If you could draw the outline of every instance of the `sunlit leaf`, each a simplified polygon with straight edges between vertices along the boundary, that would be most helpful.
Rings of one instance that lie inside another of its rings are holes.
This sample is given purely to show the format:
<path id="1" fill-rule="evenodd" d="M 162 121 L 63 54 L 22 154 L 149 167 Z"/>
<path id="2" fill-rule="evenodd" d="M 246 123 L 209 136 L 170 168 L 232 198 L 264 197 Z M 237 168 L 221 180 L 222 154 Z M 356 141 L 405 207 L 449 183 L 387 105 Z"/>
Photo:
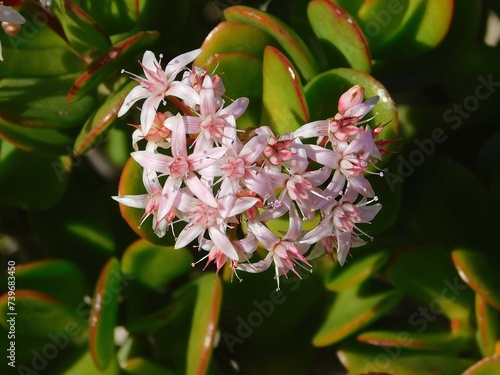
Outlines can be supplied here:
<path id="1" fill-rule="evenodd" d="M 244 6 L 234 6 L 227 8 L 224 12 L 224 17 L 229 21 L 234 22 L 238 22 L 250 25 L 263 30 L 277 40 L 281 47 L 291 59 L 299 72 L 307 80 L 309 80 L 318 74 L 318 68 L 315 60 L 307 46 L 291 28 L 281 21 L 268 13 Z"/>
<path id="2" fill-rule="evenodd" d="M 280 51 L 273 47 L 266 47 L 264 55 L 263 74 L 263 109 L 261 123 L 270 126 L 277 134 L 282 134 L 288 131 L 293 131 L 309 121 L 309 115 L 307 105 L 300 80 L 294 68 L 289 61 Z"/>
<path id="3" fill-rule="evenodd" d="M 331 1 L 325 0 L 314 0 L 309 3 L 307 11 L 309 20 L 314 31 L 324 48 L 327 55 L 330 59 L 330 68 L 339 67 L 348 67 L 367 72 L 371 71 L 371 58 L 369 49 L 367 43 L 363 34 L 354 20 L 340 7 Z"/>
<path id="4" fill-rule="evenodd" d="M 348 289 L 342 291 L 337 294 L 329 310 L 325 320 L 312 340 L 313 345 L 321 347 L 333 344 L 349 336 L 370 324 L 394 308 L 403 296 L 401 292 L 396 290 L 387 290 L 373 293 L 366 290 L 370 280 L 360 283 Z"/>

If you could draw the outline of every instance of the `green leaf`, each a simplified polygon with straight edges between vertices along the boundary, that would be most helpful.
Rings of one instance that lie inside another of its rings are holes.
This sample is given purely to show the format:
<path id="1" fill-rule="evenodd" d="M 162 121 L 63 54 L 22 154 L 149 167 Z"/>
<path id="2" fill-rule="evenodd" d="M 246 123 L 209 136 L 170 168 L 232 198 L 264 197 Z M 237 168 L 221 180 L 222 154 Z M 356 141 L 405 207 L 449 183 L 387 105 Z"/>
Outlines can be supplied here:
<path id="1" fill-rule="evenodd" d="M 340 341 L 370 324 L 382 316 L 395 307 L 402 297 L 402 293 L 396 290 L 387 290 L 374 293 L 367 291 L 367 285 L 373 284 L 373 280 L 366 280 L 365 282 L 357 284 L 350 288 L 338 293 L 331 306 L 324 321 L 312 340 L 313 345 L 320 347 L 330 345 Z"/>
<path id="2" fill-rule="evenodd" d="M 77 72 L 85 67 L 84 61 L 70 49 L 66 42 L 55 30 L 51 29 L 53 16 L 43 11 L 33 2 L 23 2 L 23 7 L 26 11 L 26 22 L 16 36 L 10 36 L 4 33 L 0 33 L 3 55 L 5 59 L 0 66 L 0 73 L 1 77 L 20 78 L 54 77 Z"/>
<path id="3" fill-rule="evenodd" d="M 354 343 L 355 344 L 346 344 L 341 347 L 337 354 L 342 364 L 349 370 L 348 374 L 352 375 L 373 373 L 407 375 L 417 375 L 430 374 L 443 375 L 460 374 L 473 363 L 473 361 L 448 355 L 429 353 L 416 354 L 415 352 L 406 350 L 400 347 L 390 348 L 381 348 Z"/>
<path id="4" fill-rule="evenodd" d="M 376 51 L 378 48 L 383 47 L 401 31 L 402 23 L 408 9 L 409 4 L 409 0 L 394 1 L 388 0 L 376 0 L 372 1 L 365 1 L 353 15 L 357 17 L 370 45 L 371 49 Z"/>
<path id="5" fill-rule="evenodd" d="M 113 35 L 126 32 L 132 29 L 136 26 L 141 15 L 148 4 L 148 1 L 140 0 L 116 0 L 111 2 L 86 0 L 79 0 L 78 3 L 87 13 L 92 15 L 92 17 L 109 35 Z M 173 12 L 171 13 L 177 16 L 177 12 Z"/>
<path id="6" fill-rule="evenodd" d="M 337 262 L 335 265 L 326 282 L 326 287 L 331 290 L 339 292 L 350 288 L 376 273 L 389 259 L 390 255 L 388 251 L 384 250 L 376 251 L 366 250 L 361 254 L 357 254 L 354 260 L 342 266 Z"/>
<path id="7" fill-rule="evenodd" d="M 155 245 L 143 239 L 140 239 L 128 247 L 122 257 L 122 272 L 125 274 L 133 275 L 135 281 L 139 282 L 143 285 L 154 290 L 160 289 L 176 278 L 185 273 L 192 268 L 193 257 L 189 251 L 185 249 L 175 249 L 171 246 L 166 247 Z"/>
<path id="8" fill-rule="evenodd" d="M 475 292 L 479 294 L 490 304 L 500 311 L 500 291 L 498 288 L 500 281 L 500 275 L 497 271 L 494 265 L 499 264 L 500 258 L 496 251 L 482 251 L 469 248 L 460 248 L 452 251 L 452 255 L 453 261 L 463 281 L 469 285 Z"/>
<path id="9" fill-rule="evenodd" d="M 397 57 L 406 57 L 418 55 L 428 51 L 437 46 L 442 42 L 448 31 L 453 17 L 454 0 L 433 1 L 429 0 L 410 0 L 399 27 L 388 41 L 384 49 L 381 48 L 377 55 L 390 54 Z"/>
<path id="10" fill-rule="evenodd" d="M 449 332 L 425 332 L 421 333 L 405 331 L 366 331 L 357 336 L 358 341 L 369 344 L 378 346 L 387 347 L 404 348 L 417 350 L 438 351 L 454 351 L 463 349 L 468 342 L 468 337 L 460 335 L 454 335 Z"/>
<path id="11" fill-rule="evenodd" d="M 85 348 L 75 353 L 72 353 L 61 358 L 61 362 L 51 371 L 51 374 L 58 375 L 79 375 L 83 374 L 88 375 L 122 375 L 119 364 L 114 356 L 113 359 L 109 366 L 104 370 L 97 368 L 94 363 L 90 352 Z"/>
<path id="12" fill-rule="evenodd" d="M 129 82 L 119 90 L 110 95 L 102 105 L 91 115 L 89 117 L 76 139 L 73 149 L 74 155 L 83 155 L 93 147 L 103 142 L 106 133 L 105 133 L 117 118 L 117 114 L 125 98 L 132 88 L 138 85 L 136 82 Z"/>
<path id="13" fill-rule="evenodd" d="M 388 270 L 388 277 L 391 283 L 427 305 L 433 315 L 443 314 L 452 320 L 457 319 L 462 325 L 461 329 L 466 329 L 469 325 L 470 312 L 473 296 L 470 289 L 461 281 L 453 265 L 450 252 L 445 248 L 428 247 L 430 248 L 416 248 L 401 254 L 391 264 Z M 440 271 L 436 272 L 428 265 L 439 264 Z"/>
<path id="14" fill-rule="evenodd" d="M 265 46 L 270 45 L 276 46 L 278 45 L 270 35 L 256 27 L 241 23 L 223 21 L 212 30 L 205 40 L 202 46 L 202 51 L 195 61 L 195 65 L 200 65 L 213 59 L 217 60 L 217 55 L 228 53 L 240 52 L 261 58 L 263 57 Z"/>
<path id="15" fill-rule="evenodd" d="M 263 67 L 263 109 L 261 123 L 268 125 L 278 134 L 282 134 L 286 132 L 295 130 L 309 121 L 309 115 L 307 105 L 300 80 L 294 68 L 285 56 L 278 50 L 270 46 L 265 48 Z"/>
<path id="16" fill-rule="evenodd" d="M 129 60 L 152 45 L 154 41 L 158 38 L 158 32 L 151 32 L 141 31 L 118 42 L 112 46 L 99 58 L 93 61 L 75 81 L 67 97 L 68 101 L 71 102 L 83 96 L 94 89 L 111 75 L 119 72 L 123 66 L 127 64 Z"/>
<path id="17" fill-rule="evenodd" d="M 196 301 L 189 338 L 189 344 L 187 354 L 187 367 L 186 374 L 202 374 L 206 372 L 211 357 L 214 344 L 214 339 L 220 311 L 222 298 L 222 285 L 219 278 L 212 274 L 209 273 L 197 279 L 194 284 L 197 289 L 197 294 Z"/>
<path id="18" fill-rule="evenodd" d="M 363 34 L 354 20 L 340 7 L 331 1 L 325 0 L 314 0 L 308 3 L 307 14 L 314 32 L 322 44 L 329 58 L 330 64 L 329 68 L 344 66 L 367 72 L 371 71 L 371 58 L 367 43 Z"/>
<path id="19" fill-rule="evenodd" d="M 500 366 L 500 355 L 493 355 L 495 356 L 488 357 L 481 360 L 470 367 L 465 371 L 464 371 L 462 375 L 490 375 L 495 374 L 498 370 Z"/>
<path id="20" fill-rule="evenodd" d="M 319 75 L 306 85 L 305 89 L 305 93 L 311 117 L 311 120 L 321 120 L 335 116 L 338 111 L 338 100 L 343 93 L 353 86 L 357 84 L 365 89 L 365 100 L 374 96 L 379 96 L 379 101 L 371 112 L 364 117 L 368 118 L 376 113 L 377 115 L 371 123 L 382 124 L 387 124 L 380 134 L 379 139 L 386 139 L 391 140 L 397 138 L 399 131 L 398 112 L 395 104 L 389 93 L 382 84 L 370 75 L 353 69 L 345 68 L 338 68 L 323 73 Z"/>
<path id="21" fill-rule="evenodd" d="M 500 321 L 499 312 L 489 305 L 486 301 L 480 294 L 476 294 L 476 302 L 475 306 L 477 330 L 476 334 L 476 338 L 481 354 L 485 357 L 491 356 L 495 354 L 496 342 L 500 335 Z"/>
<path id="22" fill-rule="evenodd" d="M 15 124 L 0 118 L 0 138 L 1 138 L 13 144 L 20 149 L 25 151 L 47 156 L 67 154 L 71 151 L 75 136 L 74 130 L 66 130 L 26 127 Z"/>
<path id="23" fill-rule="evenodd" d="M 34 336 L 45 336 L 50 335 L 54 337 L 62 337 L 77 342 L 81 342 L 83 338 L 82 334 L 86 331 L 86 322 L 73 307 L 68 306 L 48 295 L 30 290 L 15 290 L 15 301 L 12 300 L 7 293 L 0 297 L 0 324 L 9 330 L 10 325 L 8 321 L 13 315 L 15 319 L 16 334 Z M 8 314 L 15 311 L 16 315 Z"/>
<path id="24" fill-rule="evenodd" d="M 27 289 L 49 295 L 58 300 L 70 306 L 76 307 L 82 301 L 87 290 L 85 276 L 79 267 L 73 263 L 62 259 L 56 259 L 52 260 L 45 260 L 24 264 L 17 267 L 15 275 L 16 279 L 16 289 Z M 7 280 L 8 274 L 3 277 L 4 281 L 0 289 L 0 293 L 7 293 Z"/>
<path id="25" fill-rule="evenodd" d="M 353 2 L 348 0 L 336 1 L 358 19 L 361 28 L 365 33 L 376 58 L 383 57 L 390 54 L 394 59 L 418 55 L 435 47 L 441 42 L 447 33 L 452 18 L 454 6 L 454 0 L 437 1 L 423 0 L 407 0 L 401 1 L 379 0 L 360 2 Z"/>
<path id="26" fill-rule="evenodd" d="M 82 126 L 95 106 L 95 100 L 93 96 L 88 95 L 71 104 L 67 102 L 66 97 L 75 77 L 70 76 L 56 78 L 34 79 L 3 79 L 0 83 L 0 116 L 10 122 L 20 126 L 65 129 Z"/>
<path id="27" fill-rule="evenodd" d="M 262 106 L 262 87 L 263 85 L 262 60 L 255 56 L 240 52 L 219 54 L 216 58 L 210 59 L 202 66 L 209 71 L 215 71 L 222 76 L 226 90 L 225 95 L 232 99 L 236 99 L 240 97 L 247 97 L 250 101 L 247 109 L 243 115 L 237 120 L 237 128 L 242 129 L 260 126 L 259 120 L 261 116 Z"/>
<path id="28" fill-rule="evenodd" d="M 124 374 L 131 375 L 141 375 L 145 374 L 152 375 L 175 375 L 175 373 L 167 368 L 146 358 L 140 357 L 135 357 L 126 361 L 123 368 Z"/>
<path id="29" fill-rule="evenodd" d="M 429 52 L 413 57 L 400 60 L 389 58 L 375 60 L 372 73 L 391 90 L 405 90 L 416 87 L 426 86 L 440 78 L 444 72 L 457 62 L 476 40 L 482 26 L 482 3 L 475 1 L 455 1 L 452 21 L 448 32 L 443 41 Z"/>
<path id="30" fill-rule="evenodd" d="M 204 274 L 178 290 L 174 293 L 172 303 L 163 310 L 167 314 L 162 318 L 157 314 L 156 327 L 152 327 L 155 332 L 154 337 L 160 347 L 170 353 L 178 373 L 191 374 L 202 374 L 206 373 L 212 353 L 221 304 L 222 285 L 218 277 L 213 273 L 204 273 Z"/>
<path id="31" fill-rule="evenodd" d="M 89 349 L 92 355 L 92 359 L 97 367 L 102 370 L 106 369 L 110 364 L 115 356 L 114 341 L 114 330 L 116 325 L 118 309 L 118 297 L 122 288 L 121 284 L 122 281 L 119 261 L 115 258 L 111 258 L 102 271 L 96 287 L 92 304 L 92 310 L 90 318 L 89 337 Z"/>
<path id="32" fill-rule="evenodd" d="M 54 0 L 52 6 L 54 12 L 58 18 L 64 30 L 65 35 L 71 45 L 75 50 L 84 55 L 89 55 L 97 51 L 104 51 L 108 49 L 111 44 L 109 37 L 99 25 L 83 9 L 71 2 L 60 0 Z"/>
<path id="33" fill-rule="evenodd" d="M 4 141 L 0 156 L 0 202 L 2 202 L 29 210 L 42 210 L 47 209 L 56 204 L 61 198 L 66 190 L 68 174 L 71 167 L 71 160 L 68 156 L 54 157 L 44 157 L 28 153 L 17 148 Z M 33 181 L 38 181 L 43 183 L 33 184 Z"/>
<path id="34" fill-rule="evenodd" d="M 238 22 L 258 28 L 272 36 L 277 41 L 293 62 L 302 76 L 308 81 L 318 74 L 319 69 L 313 56 L 307 46 L 291 28 L 281 21 L 268 13 L 244 6 L 233 6 L 224 10 L 224 16 L 226 20 L 233 22 Z"/>

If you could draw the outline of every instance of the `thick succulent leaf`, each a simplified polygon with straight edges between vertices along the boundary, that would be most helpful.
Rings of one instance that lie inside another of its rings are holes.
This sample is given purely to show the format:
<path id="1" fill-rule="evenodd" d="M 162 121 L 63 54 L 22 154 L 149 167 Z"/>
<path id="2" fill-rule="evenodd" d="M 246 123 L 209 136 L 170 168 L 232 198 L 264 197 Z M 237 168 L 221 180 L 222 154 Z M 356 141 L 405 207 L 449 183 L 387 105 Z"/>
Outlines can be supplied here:
<path id="1" fill-rule="evenodd" d="M 152 375 L 175 375 L 175 373 L 171 370 L 162 365 L 143 357 L 135 357 L 126 361 L 123 366 L 123 370 L 124 374 L 129 375 L 141 375 L 145 374 Z"/>
<path id="2" fill-rule="evenodd" d="M 233 6 L 228 8 L 224 12 L 224 16 L 226 20 L 233 22 L 238 22 L 250 25 L 260 29 L 272 36 L 279 43 L 281 47 L 291 59 L 299 72 L 307 81 L 313 78 L 319 72 L 316 61 L 307 46 L 291 28 L 275 17 L 269 14 L 259 10 L 244 6 Z"/>
<path id="3" fill-rule="evenodd" d="M 106 1 L 79 0 L 78 3 L 87 13 L 92 15 L 92 17 L 109 35 L 113 35 L 129 31 L 131 29 L 136 25 L 144 9 L 147 7 L 148 1 L 140 0 L 119 0 L 106 2 Z M 173 12 L 171 13 L 177 16 L 177 12 Z"/>
<path id="4" fill-rule="evenodd" d="M 385 48 L 380 50 L 380 55 L 387 54 L 398 57 L 414 56 L 430 50 L 440 44 L 449 30 L 453 14 L 455 0 L 432 1 L 430 0 L 409 0 L 408 7 L 405 12 L 399 28 L 394 32 L 394 36 L 389 39 Z"/>
<path id="5" fill-rule="evenodd" d="M 102 271 L 98 281 L 96 287 L 92 304 L 92 310 L 90 318 L 89 337 L 89 348 L 94 362 L 97 367 L 102 370 L 106 369 L 113 360 L 115 356 L 114 341 L 114 332 L 117 320 L 118 306 L 118 297 L 122 288 L 122 280 L 120 268 L 120 264 L 116 258 L 111 258 Z"/>
<path id="6" fill-rule="evenodd" d="M 486 358 L 495 354 L 496 344 L 497 340 L 500 336 L 500 319 L 499 312 L 486 302 L 486 301 L 480 294 L 476 294 L 476 302 L 475 306 L 477 330 L 476 335 L 477 343 L 482 355 Z"/>
<path id="7" fill-rule="evenodd" d="M 112 46 L 99 58 L 93 61 L 79 77 L 75 81 L 69 93 L 67 98 L 70 102 L 82 97 L 87 93 L 95 88 L 111 75 L 119 72 L 123 67 L 127 65 L 128 61 L 139 53 L 151 46 L 158 36 L 158 32 L 150 32 L 142 31 L 117 42 Z"/>
<path id="8" fill-rule="evenodd" d="M 369 43 L 371 49 L 375 51 L 379 48 L 386 46 L 399 33 L 401 33 L 403 26 L 402 22 L 407 13 L 410 0 L 395 1 L 387 0 L 375 0 L 373 1 L 364 1 L 358 9 L 353 10 L 353 14 L 359 21 Z M 348 6 L 345 1 L 338 1 L 344 6 Z"/>
<path id="9" fill-rule="evenodd" d="M 488 357 L 481 360 L 470 367 L 465 371 L 464 371 L 462 375 L 491 375 L 496 373 L 500 367 L 500 355 L 493 355 L 495 356 Z"/>
<path id="10" fill-rule="evenodd" d="M 482 251 L 469 248 L 462 248 L 453 250 L 452 255 L 453 261 L 462 280 L 470 286 L 474 291 L 482 296 L 486 301 L 500 311 L 500 291 L 498 287 L 500 280 L 500 275 L 496 269 L 495 265 L 500 263 L 500 258 L 497 251 Z"/>
<path id="11" fill-rule="evenodd" d="M 81 99 L 70 104 L 66 101 L 66 96 L 76 76 L 65 76 L 57 78 L 33 79 L 3 79 L 0 83 L 0 116 L 10 122 L 22 126 L 61 129 L 66 129 L 74 127 L 80 127 L 87 119 L 95 105 L 95 98 L 90 95 L 83 96 Z"/>
<path id="12" fill-rule="evenodd" d="M 99 25 L 90 17 L 88 13 L 74 3 L 62 0 L 54 0 L 52 6 L 54 12 L 58 18 L 64 30 L 65 35 L 71 46 L 82 55 L 89 55 L 97 51 L 105 51 L 110 47 L 111 43 L 109 37 Z"/>
<path id="13" fill-rule="evenodd" d="M 358 341 L 376 346 L 402 348 L 429 351 L 454 351 L 463 349 L 467 345 L 470 340 L 467 336 L 454 335 L 449 332 L 441 332 L 437 333 L 433 332 L 427 332 L 419 333 L 411 331 L 381 331 L 366 331 L 357 336 Z"/>
<path id="14" fill-rule="evenodd" d="M 287 58 L 277 49 L 269 46 L 265 48 L 263 67 L 263 107 L 261 120 L 261 124 L 270 126 L 276 134 L 282 134 L 288 131 L 293 131 L 309 121 L 309 115 L 306 101 L 300 80 L 293 66 Z"/>
<path id="15" fill-rule="evenodd" d="M 305 92 L 311 117 L 311 120 L 320 120 L 335 116 L 338 111 L 338 100 L 342 94 L 357 83 L 365 89 L 365 100 L 375 96 L 379 96 L 379 101 L 371 112 L 364 117 L 369 118 L 375 114 L 377 114 L 375 118 L 370 122 L 376 124 L 388 124 L 380 134 L 379 139 L 393 139 L 397 138 L 399 131 L 398 113 L 395 103 L 386 88 L 378 81 L 368 74 L 353 69 L 345 68 L 337 68 L 320 74 L 305 86 Z"/>
<path id="16" fill-rule="evenodd" d="M 119 90 L 110 95 L 102 105 L 91 115 L 88 118 L 76 139 L 73 149 L 74 155 L 83 155 L 93 147 L 104 141 L 105 133 L 117 118 L 117 114 L 126 96 L 132 88 L 136 86 L 136 82 L 129 82 Z"/>
<path id="17" fill-rule="evenodd" d="M 82 302 L 84 296 L 87 291 L 85 276 L 79 267 L 74 263 L 60 259 L 46 260 L 23 264 L 17 267 L 15 275 L 16 279 L 16 289 L 26 289 L 46 294 L 70 306 L 76 306 Z M 2 278 L 6 281 L 1 284 L 0 293 L 7 292 L 7 274 Z"/>
<path id="18" fill-rule="evenodd" d="M 349 370 L 348 374 L 353 375 L 373 373 L 407 375 L 415 375 L 430 374 L 443 375 L 460 374 L 474 362 L 472 360 L 454 357 L 449 355 L 429 353 L 425 354 L 419 354 L 412 351 L 408 352 L 400 347 L 390 348 L 380 348 L 359 344 L 346 344 L 341 347 L 337 354 L 342 364 Z"/>
<path id="19" fill-rule="evenodd" d="M 154 329 L 156 332 L 154 336 L 161 348 L 171 353 L 177 372 L 187 374 L 204 374 L 207 370 L 212 353 L 221 304 L 222 285 L 219 278 L 213 273 L 207 272 L 175 292 L 171 303 L 164 328 L 159 330 L 160 326 L 157 320 L 157 325 Z"/>
<path id="20" fill-rule="evenodd" d="M 336 343 L 349 336 L 370 324 L 385 314 L 397 305 L 403 295 L 400 291 L 394 290 L 387 290 L 373 293 L 366 290 L 368 285 L 374 282 L 369 279 L 362 283 L 357 284 L 350 288 L 342 291 L 337 294 L 327 314 L 326 318 L 312 340 L 313 345 L 321 347 Z"/>
<path id="21" fill-rule="evenodd" d="M 341 267 L 339 263 L 336 263 L 326 282 L 326 287 L 333 291 L 339 292 L 350 288 L 376 273 L 389 259 L 390 255 L 387 250 L 373 251 L 366 250 L 361 254 L 357 254 L 354 261 L 348 263 Z"/>
<path id="22" fill-rule="evenodd" d="M 47 209 L 56 204 L 62 197 L 66 189 L 68 176 L 71 166 L 71 160 L 68 156 L 52 157 L 44 157 L 25 152 L 6 142 L 3 142 L 0 157 L 0 201 L 4 203 L 30 210 L 42 210 Z M 41 182 L 34 185 L 33 181 Z"/>
<path id="23" fill-rule="evenodd" d="M 453 265 L 450 252 L 445 248 L 415 248 L 398 256 L 390 265 L 388 272 L 388 278 L 393 284 L 421 302 L 427 304 L 432 315 L 444 314 L 451 320 L 458 320 L 454 323 L 460 331 L 468 327 L 473 298 L 473 293 L 460 279 Z M 440 272 L 436 272 L 428 265 L 439 264 Z"/>
<path id="24" fill-rule="evenodd" d="M 237 125 L 239 129 L 243 129 L 260 126 L 259 122 L 262 108 L 262 87 L 263 85 L 262 60 L 256 56 L 241 52 L 222 53 L 202 64 L 204 68 L 211 72 L 213 71 L 221 75 L 226 89 L 225 95 L 229 98 L 234 100 L 240 97 L 245 97 L 249 99 L 249 105 L 246 111 L 237 121 Z"/>
<path id="25" fill-rule="evenodd" d="M 29 10 L 33 16 L 27 16 L 27 21 L 22 27 L 21 31 L 15 36 L 10 36 L 2 32 L 0 35 L 4 60 L 0 66 L 0 73 L 1 77 L 20 78 L 54 77 L 77 72 L 81 70 L 85 67 L 84 61 L 67 45 L 66 41 L 51 28 L 53 16 L 38 9 Z M 28 2 L 24 2 L 25 8 L 30 8 L 32 3 Z"/>
<path id="26" fill-rule="evenodd" d="M 186 272 L 192 268 L 193 257 L 189 251 L 185 249 L 174 250 L 172 246 L 166 247 L 155 245 L 143 239 L 140 239 L 128 247 L 123 255 L 121 264 L 123 274 L 133 275 L 134 280 L 151 289 L 156 290 L 161 288 L 173 280 Z"/>
<path id="27" fill-rule="evenodd" d="M 326 54 L 329 59 L 329 68 L 338 67 L 347 67 L 356 69 L 365 72 L 370 72 L 371 68 L 371 57 L 367 42 L 362 32 L 356 22 L 340 7 L 336 4 L 328 0 L 314 0 L 309 3 L 307 10 L 307 15 L 315 34 L 324 48 Z"/>
<path id="28" fill-rule="evenodd" d="M 28 290 L 15 290 L 15 301 L 9 298 L 9 294 L 3 294 L 0 298 L 0 324 L 8 330 L 10 326 L 7 320 L 12 317 L 15 317 L 16 334 L 31 336 L 45 336 L 50 335 L 54 337 L 62 335 L 66 335 L 70 339 L 80 343 L 83 339 L 83 333 L 86 332 L 86 322 L 78 312 L 72 307 L 66 305 L 46 294 Z"/>
<path id="29" fill-rule="evenodd" d="M 445 38 L 439 45 L 430 51 L 419 56 L 400 60 L 390 58 L 375 60 L 373 68 L 373 74 L 385 84 L 391 91 L 398 90 L 402 90 L 427 85 L 437 79 L 463 55 L 475 41 L 481 27 L 482 10 L 482 6 L 481 2 L 473 1 L 456 1 L 453 11 L 453 16 L 450 28 Z"/>
<path id="30" fill-rule="evenodd" d="M 91 353 L 87 348 L 84 348 L 68 355 L 62 356 L 61 361 L 51 372 L 51 374 L 58 375 L 79 375 L 83 374 L 88 375 L 121 375 L 122 373 L 118 362 L 115 357 L 107 368 L 103 370 L 97 368 L 93 361 Z"/>
<path id="31" fill-rule="evenodd" d="M 186 374 L 204 374 L 208 367 L 214 345 L 214 340 L 218 322 L 222 298 L 222 285 L 219 278 L 212 274 L 209 273 L 197 279 L 194 284 L 197 289 L 197 294 L 196 301 L 189 338 L 189 344 L 187 352 L 187 365 Z"/>
<path id="32" fill-rule="evenodd" d="M 196 65 L 201 65 L 211 59 L 217 60 L 216 55 L 227 53 L 238 52 L 252 55 L 256 57 L 262 58 L 264 53 L 264 48 L 268 45 L 278 46 L 274 39 L 268 34 L 260 29 L 253 26 L 241 23 L 223 21 L 212 30 L 205 40 L 202 46 L 202 51 L 193 63 Z"/>
<path id="33" fill-rule="evenodd" d="M 51 156 L 67 154 L 71 151 L 75 136 L 74 130 L 66 130 L 28 127 L 23 127 L 0 118 L 0 138 L 1 138 L 13 144 L 21 150 L 46 156 Z"/>

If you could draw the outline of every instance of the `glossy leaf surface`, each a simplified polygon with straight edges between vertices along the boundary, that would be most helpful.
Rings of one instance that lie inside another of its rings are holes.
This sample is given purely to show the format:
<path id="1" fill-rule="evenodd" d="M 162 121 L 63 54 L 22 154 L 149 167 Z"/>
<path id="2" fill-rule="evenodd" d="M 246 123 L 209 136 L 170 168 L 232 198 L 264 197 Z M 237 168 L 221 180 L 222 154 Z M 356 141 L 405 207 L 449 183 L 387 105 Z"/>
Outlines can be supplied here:
<path id="1" fill-rule="evenodd" d="M 228 7 L 224 12 L 224 16 L 228 21 L 244 23 L 260 29 L 272 36 L 276 40 L 291 59 L 299 72 L 307 80 L 309 80 L 318 74 L 318 69 L 317 64 L 314 58 L 304 42 L 300 38 L 292 29 L 280 20 L 269 14 L 249 7 L 241 6 Z"/>
<path id="2" fill-rule="evenodd" d="M 278 50 L 273 47 L 267 47 L 264 54 L 263 73 L 263 110 L 261 120 L 261 124 L 265 124 L 269 126 L 278 134 L 282 134 L 288 131 L 293 131 L 309 121 L 309 115 L 307 105 L 300 80 L 294 68 L 285 56 Z"/>
<path id="3" fill-rule="evenodd" d="M 372 293 L 365 291 L 368 281 L 358 284 L 337 294 L 329 311 L 325 320 L 312 340 L 314 346 L 326 346 L 338 342 L 365 327 L 395 307 L 402 297 L 402 293 L 396 290 L 388 290 L 380 292 Z"/>
<path id="4" fill-rule="evenodd" d="M 185 249 L 174 250 L 172 246 L 166 247 L 155 245 L 145 240 L 141 239 L 131 245 L 126 249 L 122 259 L 122 272 L 133 276 L 135 280 L 152 289 L 158 289 L 164 286 L 177 277 L 188 271 L 192 266 L 193 258 L 189 251 Z"/>
<path id="5" fill-rule="evenodd" d="M 325 49 L 327 56 L 329 57 L 330 67 L 347 67 L 356 69 L 365 72 L 370 72 L 371 68 L 371 57 L 367 42 L 361 30 L 354 20 L 340 7 L 331 1 L 325 0 L 314 0 L 309 3 L 307 10 L 307 14 L 312 27 L 316 35 Z"/>

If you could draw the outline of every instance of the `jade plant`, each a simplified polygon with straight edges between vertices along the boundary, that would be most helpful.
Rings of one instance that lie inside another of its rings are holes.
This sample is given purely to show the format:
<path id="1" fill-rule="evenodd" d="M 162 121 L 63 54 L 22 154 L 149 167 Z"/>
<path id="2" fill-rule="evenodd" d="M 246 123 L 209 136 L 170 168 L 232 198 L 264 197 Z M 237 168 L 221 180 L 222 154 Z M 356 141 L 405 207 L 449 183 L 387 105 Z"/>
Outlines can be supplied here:
<path id="1" fill-rule="evenodd" d="M 495 239 L 500 190 L 498 107 L 500 80 L 498 42 L 499 1 L 361 0 L 214 0 L 159 1 L 13 0 L 0 3 L 1 34 L 0 89 L 0 254 L 3 266 L 0 287 L 0 327 L 3 374 L 403 374 L 494 374 L 500 363 L 498 252 Z"/>

